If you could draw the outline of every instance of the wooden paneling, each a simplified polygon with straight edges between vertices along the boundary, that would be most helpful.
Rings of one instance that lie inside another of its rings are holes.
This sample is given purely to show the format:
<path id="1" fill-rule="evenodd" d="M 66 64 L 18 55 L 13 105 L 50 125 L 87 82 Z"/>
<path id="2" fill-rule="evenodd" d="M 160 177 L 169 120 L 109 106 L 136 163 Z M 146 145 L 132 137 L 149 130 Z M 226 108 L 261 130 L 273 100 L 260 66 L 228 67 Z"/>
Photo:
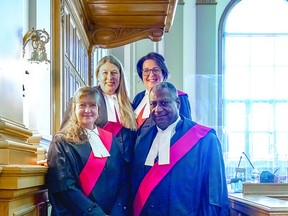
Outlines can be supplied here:
<path id="1" fill-rule="evenodd" d="M 64 62 L 64 68 L 65 72 L 63 77 L 64 101 L 64 111 L 70 99 L 73 95 L 76 89 L 82 85 L 89 83 L 88 68 L 88 52 L 89 46 L 84 42 L 86 33 L 81 28 L 79 25 L 79 20 L 77 20 L 78 17 L 75 13 L 75 11 L 70 11 L 75 7 L 68 2 L 64 5 L 63 24 L 62 28 L 64 37 L 63 45 L 65 43 Z"/>
<path id="2" fill-rule="evenodd" d="M 169 31 L 173 22 L 174 17 L 178 0 L 125 0 L 121 1 L 117 0 L 80 0 L 81 6 L 78 8 L 80 16 L 83 17 L 83 24 L 90 39 L 91 46 L 110 48 L 124 45 L 142 39 L 149 38 L 153 41 L 159 41 L 162 39 L 163 33 Z"/>

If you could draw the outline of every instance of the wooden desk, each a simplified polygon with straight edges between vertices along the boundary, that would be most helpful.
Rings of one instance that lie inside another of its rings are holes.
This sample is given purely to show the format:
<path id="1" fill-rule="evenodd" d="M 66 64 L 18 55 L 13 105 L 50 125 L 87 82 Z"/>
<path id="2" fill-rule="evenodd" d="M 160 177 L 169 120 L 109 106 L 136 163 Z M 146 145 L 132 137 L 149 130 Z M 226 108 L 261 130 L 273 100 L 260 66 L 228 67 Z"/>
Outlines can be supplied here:
<path id="1" fill-rule="evenodd" d="M 281 184 L 267 183 L 251 183 L 247 183 L 243 183 L 243 193 L 229 193 L 230 207 L 230 216 L 266 216 L 270 215 L 277 216 L 283 216 L 288 215 L 288 184 L 286 183 Z"/>

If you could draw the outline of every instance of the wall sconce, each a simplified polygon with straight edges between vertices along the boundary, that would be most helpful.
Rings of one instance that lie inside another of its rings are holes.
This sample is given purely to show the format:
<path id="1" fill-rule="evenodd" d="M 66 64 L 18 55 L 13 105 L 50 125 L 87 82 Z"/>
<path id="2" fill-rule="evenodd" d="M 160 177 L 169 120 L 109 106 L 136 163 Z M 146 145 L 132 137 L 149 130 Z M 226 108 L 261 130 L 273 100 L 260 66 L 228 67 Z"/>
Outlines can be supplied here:
<path id="1" fill-rule="evenodd" d="M 37 63 L 42 62 L 49 63 L 51 62 L 47 59 L 47 55 L 45 46 L 49 41 L 50 37 L 48 33 L 44 30 L 46 29 L 40 30 L 35 30 L 33 27 L 32 30 L 27 32 L 24 36 L 23 39 L 23 58 L 25 55 L 25 48 L 29 41 L 31 41 L 31 45 L 33 49 L 30 59 L 27 60 L 31 62 L 32 63 Z"/>

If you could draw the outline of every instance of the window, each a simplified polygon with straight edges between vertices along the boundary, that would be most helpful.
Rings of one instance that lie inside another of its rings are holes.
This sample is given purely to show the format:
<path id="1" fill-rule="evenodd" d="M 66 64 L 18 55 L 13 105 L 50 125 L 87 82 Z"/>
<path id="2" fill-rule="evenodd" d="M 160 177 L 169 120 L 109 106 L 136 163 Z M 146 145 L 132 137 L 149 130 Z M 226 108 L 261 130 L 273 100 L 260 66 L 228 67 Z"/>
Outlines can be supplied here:
<path id="1" fill-rule="evenodd" d="M 279 175 L 279 182 L 287 182 L 288 148 L 288 27 L 287 23 L 288 17 L 288 2 L 285 0 L 243 0 L 237 3 L 230 4 L 230 12 L 225 15 L 223 28 L 222 41 L 223 63 L 222 68 L 223 86 L 223 124 L 225 128 L 222 141 L 224 154 L 225 158 L 227 178 L 232 178 L 235 174 L 235 169 L 238 165 L 239 159 L 243 151 L 247 154 L 255 168 L 257 168 L 260 172 L 266 170 L 273 172 L 279 168 L 276 174 Z M 246 162 L 242 160 L 240 167 L 245 167 L 247 170 L 247 178 L 249 179 L 252 168 L 245 157 Z"/>

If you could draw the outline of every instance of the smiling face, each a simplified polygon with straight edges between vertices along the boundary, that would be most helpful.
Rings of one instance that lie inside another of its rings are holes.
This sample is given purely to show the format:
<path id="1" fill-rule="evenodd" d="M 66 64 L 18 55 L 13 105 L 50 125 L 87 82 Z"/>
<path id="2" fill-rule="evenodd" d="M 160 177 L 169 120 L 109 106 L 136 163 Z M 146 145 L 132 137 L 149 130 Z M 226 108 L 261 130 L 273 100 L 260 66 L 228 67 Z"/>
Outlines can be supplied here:
<path id="1" fill-rule="evenodd" d="M 94 128 L 94 123 L 96 120 L 98 116 L 98 107 L 96 103 L 96 98 L 91 95 L 85 95 L 80 98 L 80 99 L 75 105 L 75 112 L 78 122 L 84 126 L 85 128 L 93 130 Z"/>
<path id="2" fill-rule="evenodd" d="M 172 95 L 168 88 L 153 88 L 149 95 L 150 105 L 150 109 L 152 117 L 158 127 L 164 130 L 170 125 L 176 121 L 179 115 L 180 101 L 178 97 Z"/>
<path id="3" fill-rule="evenodd" d="M 145 86 L 148 91 L 156 84 L 162 82 L 164 79 L 163 74 L 160 67 L 159 66 L 155 61 L 151 59 L 148 59 L 144 61 L 142 68 L 142 79 Z M 149 71 L 150 69 L 150 73 L 148 74 L 143 73 L 143 71 Z M 162 72 L 157 72 L 157 70 L 159 71 L 160 70 Z M 156 73 L 154 72 L 155 71 L 156 71 Z M 155 70 L 153 71 L 151 70 Z"/>
<path id="4" fill-rule="evenodd" d="M 113 64 L 109 62 L 105 62 L 99 69 L 99 73 L 98 71 L 97 76 L 100 87 L 104 93 L 108 94 L 109 95 L 115 94 L 117 89 L 118 89 L 120 81 L 120 72 L 118 68 Z"/>

